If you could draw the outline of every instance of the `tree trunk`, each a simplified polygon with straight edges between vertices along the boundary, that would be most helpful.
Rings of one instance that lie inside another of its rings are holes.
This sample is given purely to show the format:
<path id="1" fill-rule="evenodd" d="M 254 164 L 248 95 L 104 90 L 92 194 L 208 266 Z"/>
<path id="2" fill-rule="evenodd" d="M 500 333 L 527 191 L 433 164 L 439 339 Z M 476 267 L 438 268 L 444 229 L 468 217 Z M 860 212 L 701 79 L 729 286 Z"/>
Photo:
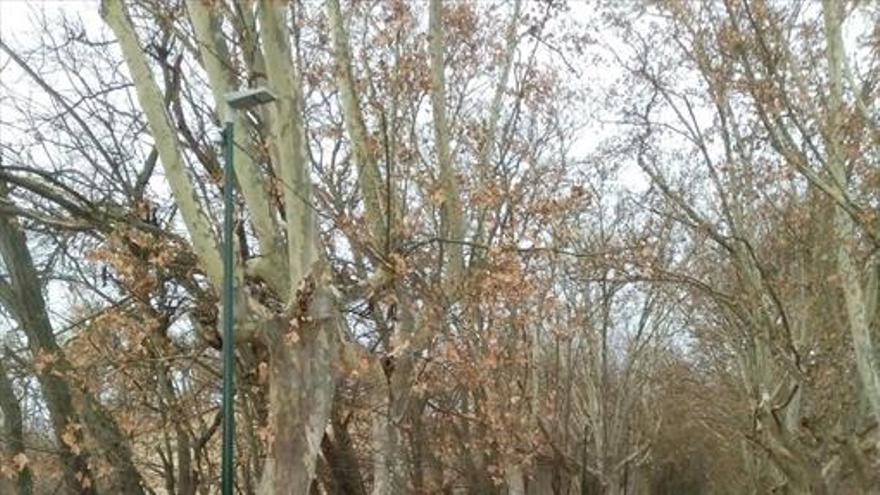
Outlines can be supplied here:
<path id="1" fill-rule="evenodd" d="M 331 415 L 331 426 L 322 439 L 322 452 L 330 474 L 324 483 L 329 495 L 367 495 L 353 442 L 348 431 L 347 426 L 342 420 L 338 400 L 335 400 Z"/>
<path id="2" fill-rule="evenodd" d="M 407 418 L 410 389 L 409 379 L 412 371 L 412 360 L 405 356 L 401 356 L 396 365 L 386 366 L 387 388 L 384 389 L 385 395 L 379 399 L 381 404 L 373 420 L 373 446 L 375 450 L 373 495 L 390 495 L 412 491 L 409 464 L 404 435 L 401 427 Z"/>
<path id="3" fill-rule="evenodd" d="M 1 451 L 9 458 L 15 461 L 17 459 L 22 460 L 26 459 L 24 446 L 22 412 L 6 370 L 3 364 L 3 360 L 0 360 L 0 413 L 2 413 L 3 433 L 3 440 L 6 447 Z M 14 487 L 15 493 L 21 495 L 30 495 L 33 490 L 33 481 L 30 468 L 24 460 L 15 477 Z M 0 481 L 0 487 L 6 492 L 13 493 L 12 486 L 4 487 L 2 483 L 6 483 L 5 479 Z"/>
<path id="4" fill-rule="evenodd" d="M 316 472 L 316 460 L 321 448 L 321 443 L 331 413 L 335 388 L 335 371 L 332 362 L 338 351 L 340 316 L 327 286 L 314 284 L 327 284 L 321 277 L 310 276 L 303 285 L 297 307 L 305 310 L 291 318 L 282 318 L 276 328 L 266 330 L 265 335 L 270 352 L 269 371 L 269 452 L 263 473 L 259 493 L 265 495 L 296 495 L 308 493 Z"/>
<path id="5" fill-rule="evenodd" d="M 509 495 L 526 495 L 526 489 L 524 475 L 521 464 L 515 462 L 509 462 L 505 467 L 505 478 L 507 485 Z"/>

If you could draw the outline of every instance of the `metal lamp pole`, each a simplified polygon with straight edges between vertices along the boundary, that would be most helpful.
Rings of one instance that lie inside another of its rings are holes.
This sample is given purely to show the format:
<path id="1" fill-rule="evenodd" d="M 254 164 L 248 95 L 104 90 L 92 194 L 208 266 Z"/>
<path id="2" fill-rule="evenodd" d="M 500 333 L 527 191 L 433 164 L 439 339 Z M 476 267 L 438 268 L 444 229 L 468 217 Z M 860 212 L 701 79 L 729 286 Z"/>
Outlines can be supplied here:
<path id="1" fill-rule="evenodd" d="M 222 315 L 223 333 L 222 359 L 223 363 L 222 402 L 223 433 L 222 442 L 221 477 L 221 495 L 233 495 L 234 479 L 234 317 L 233 309 L 234 305 L 234 182 L 234 124 L 236 112 L 270 102 L 277 98 L 266 88 L 260 87 L 229 93 L 225 97 L 226 102 L 225 121 L 223 133 L 224 173 L 223 198 L 224 210 L 223 235 L 224 240 L 223 253 L 224 275 L 222 289 Z"/>

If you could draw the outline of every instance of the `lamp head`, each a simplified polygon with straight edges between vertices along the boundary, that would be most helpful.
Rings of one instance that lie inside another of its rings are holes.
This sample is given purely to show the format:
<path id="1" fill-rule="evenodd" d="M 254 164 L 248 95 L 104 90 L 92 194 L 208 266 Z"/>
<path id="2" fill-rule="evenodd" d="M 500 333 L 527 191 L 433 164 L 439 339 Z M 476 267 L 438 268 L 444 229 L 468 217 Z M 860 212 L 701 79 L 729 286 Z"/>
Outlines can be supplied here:
<path id="1" fill-rule="evenodd" d="M 245 110 L 263 104 L 271 102 L 277 99 L 275 95 L 267 88 L 262 86 L 255 88 L 250 88 L 228 93 L 225 96 L 226 101 L 229 106 L 236 110 Z"/>

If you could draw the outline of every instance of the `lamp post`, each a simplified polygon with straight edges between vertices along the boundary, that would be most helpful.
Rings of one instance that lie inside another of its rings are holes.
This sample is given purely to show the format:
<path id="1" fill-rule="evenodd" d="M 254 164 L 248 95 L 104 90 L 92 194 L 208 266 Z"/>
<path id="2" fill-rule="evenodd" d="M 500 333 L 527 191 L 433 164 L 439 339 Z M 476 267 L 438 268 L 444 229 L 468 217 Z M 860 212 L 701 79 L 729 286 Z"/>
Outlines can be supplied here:
<path id="1" fill-rule="evenodd" d="M 258 87 L 229 93 L 225 95 L 225 121 L 223 133 L 224 161 L 224 178 L 223 195 L 224 211 L 223 234 L 224 241 L 223 256 L 224 274 L 222 292 L 222 308 L 223 336 L 222 359 L 223 363 L 222 406 L 223 427 L 221 473 L 221 495 L 233 495 L 234 467 L 234 327 L 233 321 L 234 292 L 234 251 L 233 247 L 234 207 L 234 125 L 236 112 L 274 101 L 276 97 L 266 87 Z"/>

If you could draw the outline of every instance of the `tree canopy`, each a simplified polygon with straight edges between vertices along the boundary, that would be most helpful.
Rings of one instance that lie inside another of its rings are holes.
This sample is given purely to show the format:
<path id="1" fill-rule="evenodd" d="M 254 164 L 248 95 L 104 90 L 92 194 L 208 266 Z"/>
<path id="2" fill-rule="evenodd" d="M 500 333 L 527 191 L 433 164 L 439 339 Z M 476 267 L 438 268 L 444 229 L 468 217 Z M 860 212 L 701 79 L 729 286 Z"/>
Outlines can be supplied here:
<path id="1" fill-rule="evenodd" d="M 0 493 L 24 495 L 53 493 L 206 495 L 220 491 L 221 351 L 231 346 L 235 355 L 235 492 L 246 494 L 823 494 L 876 493 L 880 488 L 880 97 L 880 4 L 855 0 L 717 0 L 608 2 L 599 0 L 103 0 L 81 3 L 88 15 L 58 4 L 0 4 L 0 13 L 30 9 L 30 30 L 0 35 Z M 239 110 L 227 105 L 226 94 L 257 86 L 271 89 L 275 101 Z M 233 184 L 232 270 L 222 264 L 223 197 Z M 234 342 L 223 342 L 223 274 L 234 277 Z M 232 125 L 233 180 L 225 183 L 221 127 Z"/>

